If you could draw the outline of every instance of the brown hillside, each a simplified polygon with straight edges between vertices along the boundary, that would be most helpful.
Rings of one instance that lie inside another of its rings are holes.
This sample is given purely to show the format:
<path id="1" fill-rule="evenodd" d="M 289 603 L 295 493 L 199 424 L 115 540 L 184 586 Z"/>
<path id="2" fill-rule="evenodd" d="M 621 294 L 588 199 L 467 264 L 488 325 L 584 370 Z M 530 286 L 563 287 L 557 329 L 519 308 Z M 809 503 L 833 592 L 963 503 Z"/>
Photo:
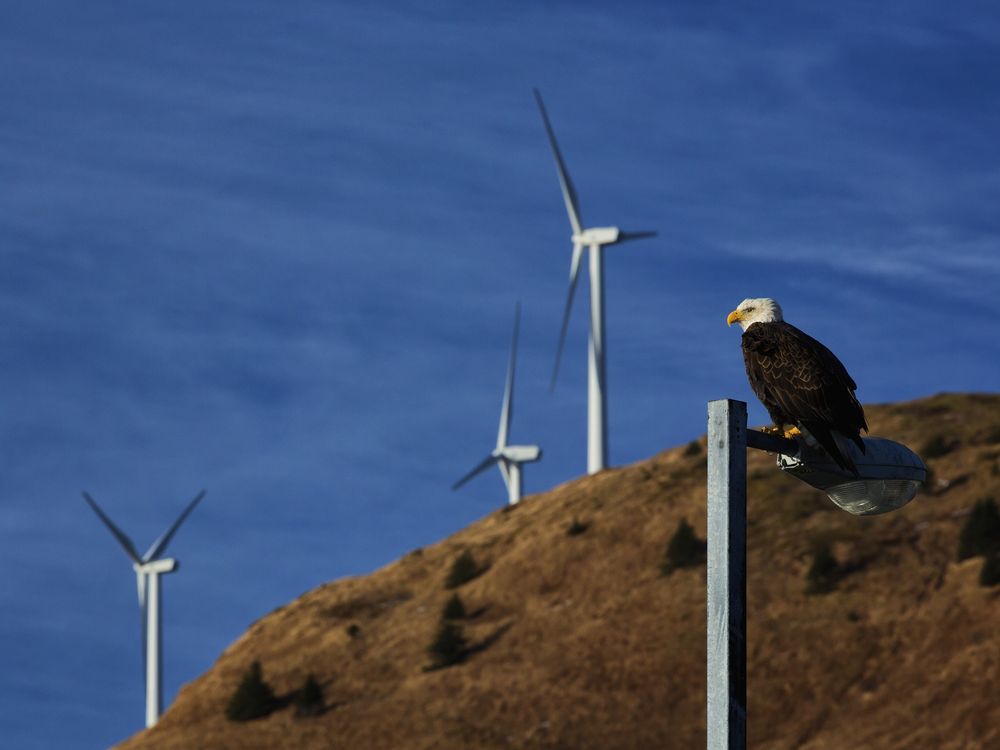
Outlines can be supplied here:
<path id="1" fill-rule="evenodd" d="M 704 746 L 705 566 L 660 574 L 666 543 L 682 519 L 688 519 L 701 539 L 705 532 L 705 439 L 638 463 L 574 481 L 527 499 L 513 511 L 499 510 L 452 537 L 366 576 L 329 583 L 264 617 L 227 649 L 208 672 L 183 688 L 159 725 L 121 744 L 122 749 L 349 748 L 359 750 L 442 748 L 696 748 Z M 861 519 L 837 510 L 825 496 L 776 471 L 773 457 L 751 451 L 749 467 L 749 734 L 753 749 L 1000 749 L 1000 589 L 979 586 L 981 558 L 955 563 L 959 531 L 975 499 L 1000 491 L 1000 395 L 943 395 L 909 403 L 867 407 L 873 433 L 902 441 L 919 451 L 935 441 L 932 487 L 898 513 Z M 241 677 L 255 658 L 279 695 L 289 695 L 312 671 L 324 687 L 328 709 L 319 716 L 297 719 L 291 706 L 244 725 L 226 720 L 225 707 Z M 429 672 L 427 651 L 450 593 L 442 586 L 452 562 L 465 549 L 488 569 L 458 589 L 470 616 L 463 626 L 474 652 L 460 665 Z M 831 594 L 806 595 L 806 575 L 816 545 L 829 543 L 845 575 Z M 582 534 L 566 533 L 574 519 L 589 525 Z"/>

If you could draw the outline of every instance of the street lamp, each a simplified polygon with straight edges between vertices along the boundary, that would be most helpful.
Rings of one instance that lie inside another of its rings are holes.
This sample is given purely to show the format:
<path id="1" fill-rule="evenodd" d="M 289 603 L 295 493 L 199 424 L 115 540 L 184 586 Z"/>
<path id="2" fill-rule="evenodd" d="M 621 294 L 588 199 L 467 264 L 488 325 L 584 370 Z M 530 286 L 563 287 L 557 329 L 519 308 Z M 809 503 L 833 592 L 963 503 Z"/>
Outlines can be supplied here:
<path id="1" fill-rule="evenodd" d="M 896 510 L 910 501 L 926 478 L 926 467 L 920 457 L 904 445 L 882 438 L 864 438 L 865 454 L 861 453 L 853 443 L 848 443 L 845 451 L 854 462 L 858 470 L 857 476 L 843 470 L 822 450 L 808 446 L 803 441 L 796 441 L 795 453 L 779 452 L 777 465 L 784 471 L 825 492 L 832 501 L 845 511 L 855 515 L 876 515 Z"/>
<path id="2" fill-rule="evenodd" d="M 855 515 L 873 515 L 895 510 L 911 500 L 926 477 L 926 467 L 918 456 L 903 445 L 880 438 L 866 438 L 864 455 L 852 443 L 847 450 L 858 469 L 857 476 L 842 469 L 823 451 L 794 440 L 747 429 L 747 403 L 728 399 L 708 403 L 707 586 L 707 750 L 746 750 L 746 448 L 760 449 L 778 454 L 778 466 L 785 472 L 825 492 L 840 508 Z"/>

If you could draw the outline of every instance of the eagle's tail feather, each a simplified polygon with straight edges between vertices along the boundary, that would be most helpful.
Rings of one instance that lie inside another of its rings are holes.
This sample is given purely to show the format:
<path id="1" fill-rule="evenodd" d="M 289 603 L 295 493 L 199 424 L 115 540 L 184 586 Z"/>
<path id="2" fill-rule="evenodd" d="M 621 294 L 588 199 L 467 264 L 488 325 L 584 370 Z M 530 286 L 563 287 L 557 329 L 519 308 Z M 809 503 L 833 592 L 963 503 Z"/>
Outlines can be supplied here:
<path id="1" fill-rule="evenodd" d="M 863 455 L 866 453 L 866 448 L 863 440 L 859 434 L 850 438 L 858 448 Z"/>
<path id="2" fill-rule="evenodd" d="M 856 476 L 860 476 L 857 468 L 850 456 L 845 453 L 838 444 L 835 436 L 829 428 L 821 424 L 803 422 L 803 425 L 830 456 L 839 467 L 854 474 Z M 861 449 L 864 453 L 863 442 Z"/>

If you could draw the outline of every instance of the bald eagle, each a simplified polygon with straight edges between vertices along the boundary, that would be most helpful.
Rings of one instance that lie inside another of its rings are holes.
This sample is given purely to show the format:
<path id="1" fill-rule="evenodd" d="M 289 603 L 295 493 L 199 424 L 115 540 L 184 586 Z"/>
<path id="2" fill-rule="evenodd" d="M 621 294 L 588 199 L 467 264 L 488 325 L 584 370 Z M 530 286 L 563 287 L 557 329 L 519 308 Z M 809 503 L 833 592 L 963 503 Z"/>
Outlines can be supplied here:
<path id="1" fill-rule="evenodd" d="M 727 318 L 727 324 L 739 323 L 743 331 L 742 349 L 750 385 L 780 431 L 786 425 L 797 427 L 807 438 L 811 436 L 840 467 L 857 475 L 857 468 L 843 447 L 843 438 L 850 440 L 864 453 L 865 447 L 859 432 L 868 428 L 862 407 L 855 396 L 856 384 L 838 358 L 824 345 L 783 320 L 781 307 L 772 298 L 745 299 Z"/>

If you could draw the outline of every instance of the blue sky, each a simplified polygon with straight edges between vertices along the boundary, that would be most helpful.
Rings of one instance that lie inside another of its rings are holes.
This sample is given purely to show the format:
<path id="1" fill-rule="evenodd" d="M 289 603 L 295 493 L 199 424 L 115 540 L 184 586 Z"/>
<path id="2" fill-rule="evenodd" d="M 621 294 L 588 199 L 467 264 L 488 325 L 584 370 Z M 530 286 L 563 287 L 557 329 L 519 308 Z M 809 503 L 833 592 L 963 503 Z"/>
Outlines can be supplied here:
<path id="1" fill-rule="evenodd" d="M 0 599 L 5 668 L 0 671 L 0 723 L 10 747 L 105 747 L 141 727 L 143 699 L 134 578 L 126 558 L 79 497 L 86 487 L 143 550 L 201 487 L 209 494 L 170 546 L 183 569 L 164 580 L 166 697 L 199 674 L 256 618 L 323 581 L 369 571 L 493 511 L 506 497 L 498 472 L 488 473 L 454 494 L 447 488 L 494 444 L 514 301 L 525 306 L 512 438 L 543 445 L 544 460 L 526 468 L 526 491 L 540 492 L 585 469 L 585 294 L 578 299 L 558 390 L 547 390 L 569 263 L 569 229 L 531 87 L 542 90 L 589 223 L 658 230 L 659 237 L 609 249 L 606 266 L 612 463 L 635 461 L 703 433 L 705 400 L 729 395 L 751 401 L 735 331 L 725 329 L 725 314 L 747 296 L 774 296 L 792 321 L 828 344 L 853 372 L 863 402 L 905 399 L 945 390 L 994 390 L 1000 349 L 995 327 L 1000 268 L 1000 13 L 989 3 L 844 4 L 777 2 L 759 8 L 711 3 L 526 3 L 519 5 L 274 3 L 86 4 L 59 1 L 5 4 L 0 31 L 0 415 Z"/>

